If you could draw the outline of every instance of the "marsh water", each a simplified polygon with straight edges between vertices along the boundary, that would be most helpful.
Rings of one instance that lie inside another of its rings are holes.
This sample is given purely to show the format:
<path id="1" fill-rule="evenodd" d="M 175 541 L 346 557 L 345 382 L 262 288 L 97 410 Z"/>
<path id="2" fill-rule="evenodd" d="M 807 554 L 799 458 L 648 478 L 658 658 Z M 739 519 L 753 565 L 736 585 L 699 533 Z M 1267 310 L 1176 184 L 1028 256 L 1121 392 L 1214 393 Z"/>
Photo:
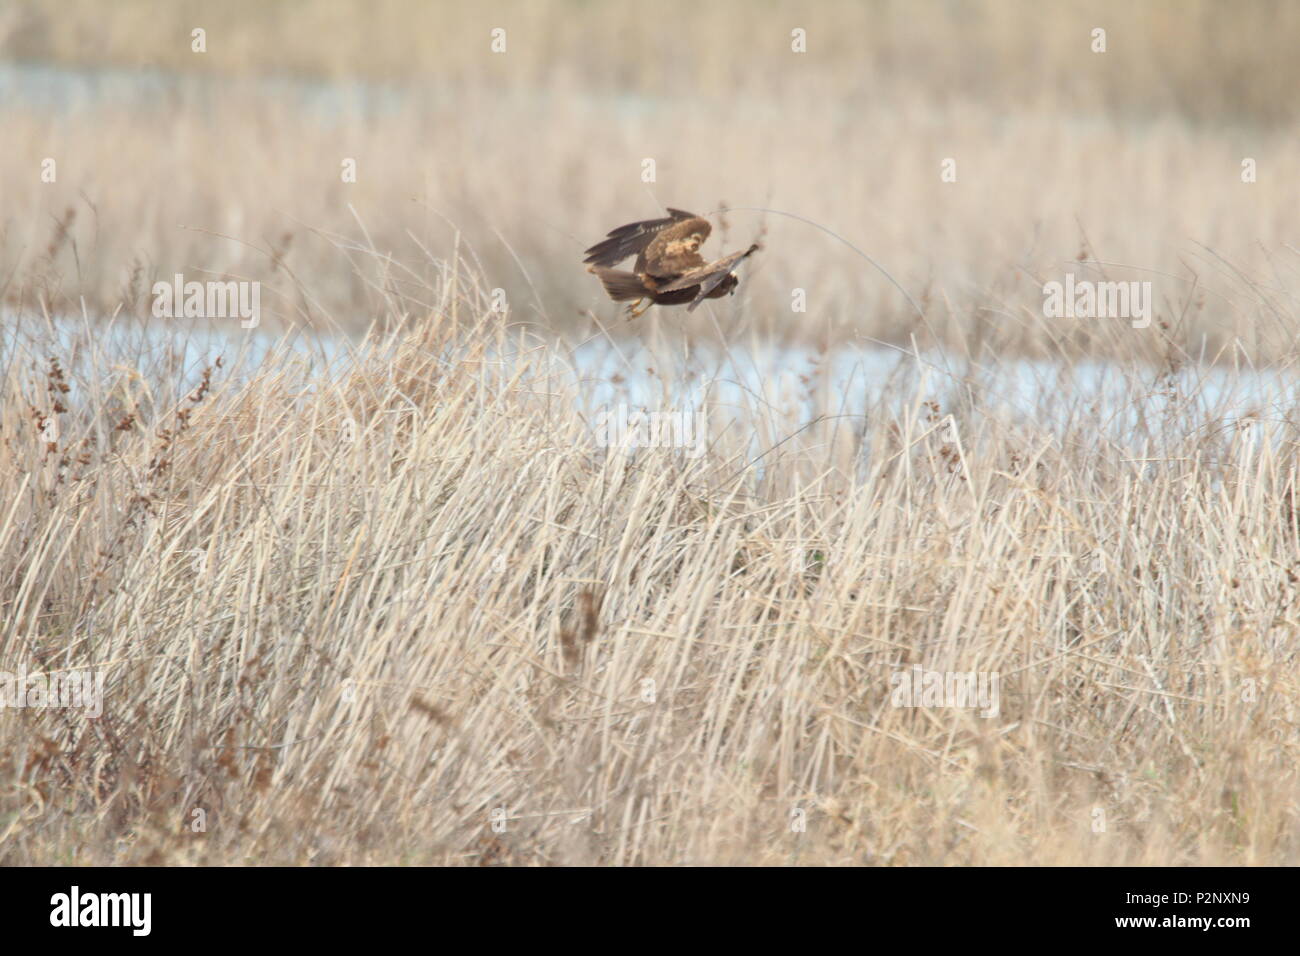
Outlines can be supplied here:
<path id="1" fill-rule="evenodd" d="M 1180 428 L 1205 423 L 1282 420 L 1300 401 L 1300 379 L 1289 371 L 1188 363 L 1173 371 L 1131 362 L 1081 361 L 1066 364 L 1010 358 L 983 365 L 935 352 L 843 345 L 822 353 L 806 348 L 769 346 L 649 345 L 640 341 L 601 339 L 569 344 L 559 339 L 493 347 L 484 352 L 443 354 L 444 361 L 471 360 L 500 380 L 526 369 L 517 385 L 539 394 L 568 396 L 585 416 L 623 404 L 638 410 L 734 410 L 738 422 L 765 416 L 792 428 L 822 416 L 850 419 L 897 413 L 924 400 L 937 403 L 945 414 L 960 409 L 1060 435 L 1086 421 L 1117 443 L 1141 447 L 1134 430 L 1150 434 L 1176 417 Z M 303 383 L 337 380 L 363 357 L 383 360 L 390 345 L 302 331 L 280 333 L 240 328 L 236 319 L 199 325 L 181 320 L 154 322 L 20 319 L 10 311 L 0 322 L 0 362 L 7 365 L 17 356 L 59 355 L 73 382 L 138 374 L 184 393 L 221 359 L 214 385 L 254 376 L 268 359 L 296 364 Z"/>

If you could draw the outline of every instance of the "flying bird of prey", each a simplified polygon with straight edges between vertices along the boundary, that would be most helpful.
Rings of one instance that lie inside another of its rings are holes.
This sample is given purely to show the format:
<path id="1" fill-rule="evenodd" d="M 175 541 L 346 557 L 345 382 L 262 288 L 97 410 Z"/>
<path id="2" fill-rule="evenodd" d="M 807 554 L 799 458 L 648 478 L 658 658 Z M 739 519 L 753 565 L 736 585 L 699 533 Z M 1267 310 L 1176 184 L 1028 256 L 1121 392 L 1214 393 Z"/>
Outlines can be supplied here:
<path id="1" fill-rule="evenodd" d="M 639 316 L 653 304 L 668 305 L 688 304 L 687 311 L 692 311 L 706 298 L 719 298 L 735 291 L 739 280 L 732 267 L 761 247 L 757 244 L 707 263 L 697 251 L 712 231 L 707 219 L 670 207 L 667 218 L 630 223 L 612 230 L 606 238 L 585 251 L 589 271 L 596 275 L 613 301 L 630 301 L 629 318 Z M 636 258 L 631 272 L 611 268 L 634 254 Z"/>

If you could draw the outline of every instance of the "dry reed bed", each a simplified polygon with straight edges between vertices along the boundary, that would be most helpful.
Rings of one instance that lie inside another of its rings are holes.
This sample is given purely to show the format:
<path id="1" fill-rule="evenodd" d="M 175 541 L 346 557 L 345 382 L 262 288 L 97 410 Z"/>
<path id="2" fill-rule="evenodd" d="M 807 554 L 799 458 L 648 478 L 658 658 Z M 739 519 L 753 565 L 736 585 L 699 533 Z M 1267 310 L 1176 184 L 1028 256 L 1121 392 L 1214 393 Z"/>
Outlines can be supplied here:
<path id="1" fill-rule="evenodd" d="M 107 675 L 105 714 L 97 721 L 57 709 L 0 711 L 0 862 L 31 863 L 1122 863 L 1297 863 L 1298 840 L 1296 409 L 1227 420 L 1188 399 L 1120 445 L 1105 437 L 1104 412 L 1080 409 L 1063 433 L 1007 421 L 977 401 L 939 392 L 807 425 L 756 401 L 738 428 L 716 428 L 698 460 L 667 449 L 611 454 L 597 447 L 548 345 L 524 340 L 489 309 L 489 282 L 469 269 L 433 264 L 445 278 L 413 298 L 385 295 L 393 330 L 362 346 L 343 375 L 325 376 L 285 349 L 251 371 L 213 365 L 197 393 L 146 367 L 67 353 L 35 336 L 6 346 L 0 454 L 0 670 L 95 667 Z M 1000 674 L 1000 714 L 985 720 L 969 709 L 892 707 L 890 675 L 909 666 Z M 38 429 L 53 415 L 59 440 L 47 444 Z M 805 811 L 807 832 L 791 831 L 794 810 Z"/>

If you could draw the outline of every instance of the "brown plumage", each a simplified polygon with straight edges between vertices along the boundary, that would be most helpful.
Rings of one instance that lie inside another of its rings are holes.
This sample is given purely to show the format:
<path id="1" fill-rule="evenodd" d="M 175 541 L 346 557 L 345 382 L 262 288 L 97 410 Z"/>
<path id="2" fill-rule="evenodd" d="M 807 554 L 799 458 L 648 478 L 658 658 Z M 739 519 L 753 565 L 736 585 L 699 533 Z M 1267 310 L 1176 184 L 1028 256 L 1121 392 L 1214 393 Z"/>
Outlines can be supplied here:
<path id="1" fill-rule="evenodd" d="M 629 311 L 633 318 L 646 310 L 636 308 L 642 299 L 649 299 L 651 304 L 672 305 L 687 304 L 690 312 L 705 298 L 719 298 L 734 291 L 739 280 L 731 268 L 759 248 L 758 243 L 708 264 L 699 254 L 699 247 L 711 233 L 711 224 L 705 219 L 681 210 L 669 208 L 670 217 L 627 224 L 611 231 L 605 240 L 587 249 L 585 261 L 600 280 L 613 301 L 635 301 Z M 631 255 L 637 256 L 632 273 L 610 268 Z"/>
<path id="2" fill-rule="evenodd" d="M 645 260 L 645 249 L 662 229 L 680 221 L 697 219 L 693 214 L 680 210 L 669 208 L 669 217 L 632 223 L 619 227 L 609 232 L 606 239 L 586 250 L 584 262 L 592 265 L 609 267 L 634 254 L 638 256 L 637 271 L 643 271 Z"/>
<path id="3" fill-rule="evenodd" d="M 738 284 L 738 277 L 724 273 L 719 284 L 704 296 L 698 296 L 699 290 L 697 285 L 673 291 L 653 290 L 648 287 L 642 277 L 631 272 L 595 266 L 590 269 L 601 280 L 606 292 L 613 301 L 638 301 L 649 297 L 655 305 L 688 305 L 688 311 L 695 307 L 697 298 L 719 298 L 733 291 Z"/>
<path id="4" fill-rule="evenodd" d="M 669 294 L 679 290 L 684 291 L 698 287 L 698 292 L 688 311 L 692 310 L 702 298 L 715 297 L 714 292 L 729 278 L 733 280 L 732 288 L 737 280 L 732 270 L 734 266 L 760 248 L 759 243 L 753 243 L 748 249 L 730 254 L 714 262 L 697 266 L 682 273 L 666 284 L 657 284 L 655 291 L 660 294 Z"/>
<path id="5" fill-rule="evenodd" d="M 673 277 L 706 264 L 697 250 L 711 232 L 711 224 L 703 218 L 693 217 L 663 228 L 656 233 L 637 262 L 636 271 L 659 277 Z"/>

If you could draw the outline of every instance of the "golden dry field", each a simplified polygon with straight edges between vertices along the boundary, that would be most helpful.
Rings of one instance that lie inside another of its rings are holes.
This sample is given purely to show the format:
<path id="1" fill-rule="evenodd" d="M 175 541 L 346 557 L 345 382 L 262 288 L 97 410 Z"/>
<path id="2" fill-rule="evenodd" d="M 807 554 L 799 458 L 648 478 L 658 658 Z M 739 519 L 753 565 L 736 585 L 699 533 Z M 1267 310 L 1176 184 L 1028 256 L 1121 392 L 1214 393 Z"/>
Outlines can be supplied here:
<path id="1" fill-rule="evenodd" d="M 1300 862 L 1300 304 L 1299 3 L 1176 2 L 658 3 L 656 16 L 690 29 L 648 29 L 639 4 L 550 0 L 534 3 L 15 1 L 0 7 L 0 762 L 0 863 L 8 865 L 1294 865 Z M 582 264 L 583 250 L 614 227 L 673 206 L 712 216 L 714 256 L 762 240 L 734 295 L 627 320 Z M 258 290 L 260 314 L 159 315 L 159 287 L 176 277 Z M 1049 306 L 1051 283 L 1136 283 L 1148 314 L 1057 315 Z M 93 706 L 34 695 L 85 677 Z"/>

